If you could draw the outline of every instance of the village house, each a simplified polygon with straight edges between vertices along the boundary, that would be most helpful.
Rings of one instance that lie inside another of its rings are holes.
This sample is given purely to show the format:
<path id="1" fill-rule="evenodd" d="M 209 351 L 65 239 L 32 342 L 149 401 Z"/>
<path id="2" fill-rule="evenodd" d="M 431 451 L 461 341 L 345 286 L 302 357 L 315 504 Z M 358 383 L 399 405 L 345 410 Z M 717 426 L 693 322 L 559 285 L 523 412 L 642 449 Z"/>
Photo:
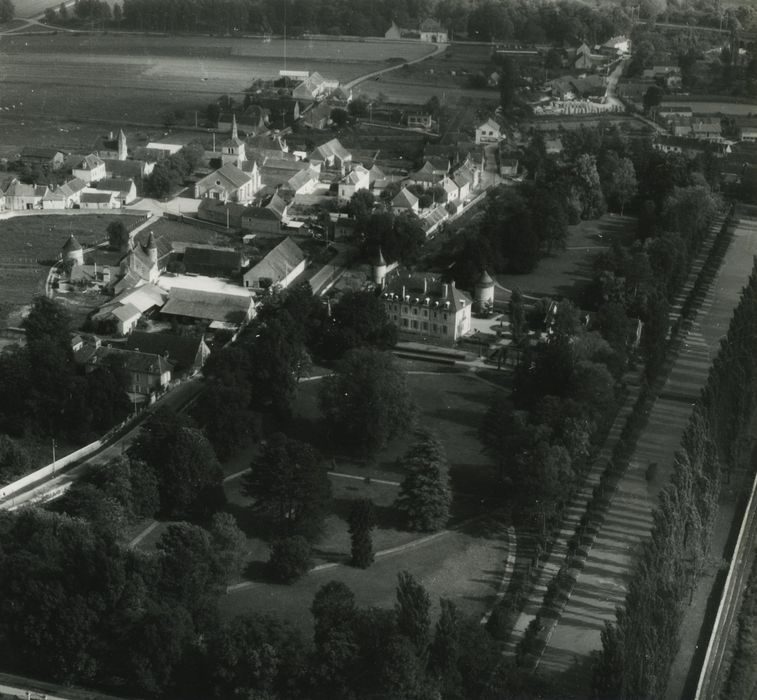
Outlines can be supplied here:
<path id="1" fill-rule="evenodd" d="M 425 130 L 429 130 L 431 128 L 433 121 L 431 113 L 420 113 L 408 114 L 407 119 L 407 126 L 410 128 L 416 128 Z"/>
<path id="2" fill-rule="evenodd" d="M 614 56 L 618 56 L 630 53 L 631 49 L 631 40 L 623 34 L 609 39 L 599 47 L 599 52 Z"/>
<path id="3" fill-rule="evenodd" d="M 691 106 L 682 104 L 672 103 L 663 103 L 657 110 L 657 116 L 664 120 L 679 118 L 691 120 L 693 116 L 693 111 Z"/>
<path id="4" fill-rule="evenodd" d="M 116 178 L 106 178 L 96 183 L 96 189 L 103 191 L 110 191 L 115 192 L 120 206 L 125 206 L 130 204 L 137 199 L 137 189 L 134 181 L 130 179 Z"/>
<path id="5" fill-rule="evenodd" d="M 358 190 L 368 190 L 370 187 L 370 180 L 369 171 L 359 164 L 358 164 L 338 183 L 338 197 L 342 200 L 349 200 Z"/>
<path id="6" fill-rule="evenodd" d="M 490 118 L 475 128 L 475 143 L 478 145 L 484 143 L 497 143 L 502 137 L 501 130 L 499 124 Z"/>
<path id="7" fill-rule="evenodd" d="M 736 118 L 735 123 L 738 139 L 743 142 L 753 143 L 757 143 L 757 118 L 753 117 Z"/>
<path id="8" fill-rule="evenodd" d="M 327 101 L 322 101 L 312 105 L 303 111 L 300 120 L 300 124 L 305 127 L 321 130 L 325 129 L 332 123 L 331 114 L 333 108 Z"/>
<path id="9" fill-rule="evenodd" d="M 325 96 L 328 92 L 325 79 L 316 70 L 295 87 L 292 91 L 292 97 L 301 100 L 315 101 Z"/>
<path id="10" fill-rule="evenodd" d="M 709 118 L 707 119 L 700 119 L 693 122 L 691 129 L 692 136 L 697 139 L 708 140 L 717 140 L 721 138 L 722 134 L 722 128 L 720 118 Z"/>
<path id="11" fill-rule="evenodd" d="M 118 193 L 113 191 L 100 191 L 96 189 L 86 189 L 80 194 L 79 207 L 83 209 L 116 209 L 121 206 L 118 197 Z"/>
<path id="12" fill-rule="evenodd" d="M 6 209 L 13 210 L 24 210 L 41 209 L 43 199 L 49 194 L 49 187 L 42 185 L 29 185 L 22 183 L 16 178 L 12 178 L 7 184 L 3 192 L 4 205 Z"/>
<path id="13" fill-rule="evenodd" d="M 504 177 L 516 177 L 518 170 L 518 160 L 510 158 L 504 158 L 500 160 L 500 174 Z"/>
<path id="14" fill-rule="evenodd" d="M 299 100 L 286 97 L 281 97 L 277 95 L 251 95 L 251 104 L 255 105 L 265 110 L 268 116 L 268 120 L 266 124 L 267 128 L 280 130 L 292 125 L 300 119 L 302 108 Z"/>
<path id="15" fill-rule="evenodd" d="M 106 168 L 106 178 L 133 179 L 135 183 L 139 183 L 145 178 L 152 174 L 154 168 L 156 163 L 152 161 L 132 159 L 122 161 L 117 159 L 102 158 Z"/>
<path id="16" fill-rule="evenodd" d="M 429 18 L 422 21 L 419 26 L 419 32 L 421 41 L 436 43 L 449 43 L 448 33 L 436 19 Z"/>
<path id="17" fill-rule="evenodd" d="M 320 164 L 323 168 L 331 170 L 336 170 L 344 174 L 346 170 L 352 163 L 352 156 L 349 151 L 342 146 L 338 139 L 335 138 L 319 146 L 309 154 L 308 160 L 314 164 Z"/>
<path id="18" fill-rule="evenodd" d="M 463 169 L 455 172 L 452 179 L 458 189 L 458 195 L 457 199 L 462 202 L 466 200 L 470 195 L 471 191 L 471 185 L 472 179 Z"/>
<path id="19" fill-rule="evenodd" d="M 306 258 L 302 250 L 290 237 L 286 237 L 258 263 L 244 274 L 244 286 L 256 290 L 263 290 L 275 287 L 284 289 L 305 270 Z"/>
<path id="20" fill-rule="evenodd" d="M 98 366 L 116 360 L 127 373 L 129 380 L 129 394 L 131 399 L 137 402 L 152 402 L 158 394 L 166 390 L 172 378 L 172 363 L 159 355 L 100 345 L 87 363 L 87 367 L 91 370 Z"/>
<path id="21" fill-rule="evenodd" d="M 395 215 L 398 215 L 407 212 L 409 212 L 417 215 L 419 210 L 419 199 L 411 192 L 403 187 L 394 198 L 391 203 L 392 210 Z"/>
<path id="22" fill-rule="evenodd" d="M 454 282 L 445 283 L 439 278 L 429 274 L 401 272 L 398 268 L 396 275 L 386 277 L 383 281 L 384 286 L 380 296 L 388 317 L 400 332 L 430 343 L 452 344 L 471 331 L 472 299 L 468 294 L 457 289 Z"/>
<path id="23" fill-rule="evenodd" d="M 43 209 L 66 209 L 71 208 L 80 203 L 81 194 L 87 186 L 83 181 L 77 178 L 73 178 L 53 190 L 46 193 L 41 202 Z"/>
<path id="24" fill-rule="evenodd" d="M 73 176 L 89 184 L 95 183 L 106 178 L 106 169 L 104 161 L 94 154 L 90 154 L 80 159 L 72 168 L 72 172 Z"/>
<path id="25" fill-rule="evenodd" d="M 210 350 L 203 335 L 187 336 L 181 336 L 171 333 L 151 333 L 137 330 L 131 333 L 124 344 L 126 349 L 160 356 L 169 361 L 173 366 L 173 376 L 194 375 L 202 368 L 210 354 Z"/>

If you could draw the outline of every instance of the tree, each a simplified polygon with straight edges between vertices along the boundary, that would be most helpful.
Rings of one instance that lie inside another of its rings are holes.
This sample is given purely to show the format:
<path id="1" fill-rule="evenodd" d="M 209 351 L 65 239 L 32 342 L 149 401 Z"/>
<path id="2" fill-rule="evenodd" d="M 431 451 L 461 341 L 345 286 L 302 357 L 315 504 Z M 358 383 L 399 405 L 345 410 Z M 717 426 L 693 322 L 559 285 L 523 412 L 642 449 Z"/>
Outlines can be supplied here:
<path id="1" fill-rule="evenodd" d="M 582 219 L 596 219 L 605 212 L 605 204 L 599 176 L 597 170 L 595 157 L 587 154 L 583 154 L 578 157 L 575 166 L 573 180 L 573 189 L 580 206 L 580 214 Z"/>
<path id="2" fill-rule="evenodd" d="M 360 642 L 356 632 L 357 609 L 354 595 L 348 586 L 339 581 L 331 581 L 320 588 L 315 595 L 311 607 L 314 624 L 314 642 L 315 652 L 313 662 L 315 674 L 320 690 L 329 697 L 348 697 Z"/>
<path id="3" fill-rule="evenodd" d="M 441 613 L 437 622 L 430 652 L 430 666 L 437 677 L 443 690 L 442 697 L 449 698 L 460 698 L 463 688 L 462 679 L 458 666 L 461 654 L 460 639 L 461 616 L 456 606 L 449 600 L 442 598 L 440 601 Z"/>
<path id="4" fill-rule="evenodd" d="M 643 96 L 643 109 L 645 114 L 648 114 L 661 104 L 663 94 L 661 88 L 655 85 L 651 85 L 646 91 Z"/>
<path id="5" fill-rule="evenodd" d="M 348 291 L 333 305 L 330 322 L 326 323 L 322 336 L 320 352 L 328 360 L 338 360 L 348 351 L 360 347 L 368 346 L 383 350 L 389 349 L 395 345 L 397 338 L 396 326 L 390 321 L 384 305 L 373 292 Z"/>
<path id="6" fill-rule="evenodd" d="M 249 347 L 251 379 L 251 384 L 255 387 L 257 395 L 265 402 L 269 402 L 276 412 L 286 415 L 295 396 L 299 378 L 307 373 L 311 361 L 305 347 L 304 330 L 286 310 L 272 316 L 265 316 L 265 320 L 253 327 L 247 337 L 251 341 Z"/>
<path id="7" fill-rule="evenodd" d="M 65 2 L 61 2 L 59 8 L 58 13 L 62 22 L 66 22 L 69 18 L 68 9 Z"/>
<path id="8" fill-rule="evenodd" d="M 635 170 L 632 161 L 628 158 L 622 158 L 613 174 L 610 189 L 613 195 L 620 204 L 620 214 L 623 215 L 625 206 L 635 196 L 638 186 Z"/>
<path id="9" fill-rule="evenodd" d="M 361 568 L 367 568 L 374 562 L 374 556 L 371 532 L 376 524 L 375 510 L 372 502 L 368 499 L 361 499 L 354 502 L 351 507 L 348 520 L 351 539 L 351 553 L 353 566 Z"/>
<path id="10" fill-rule="evenodd" d="M 330 113 L 330 118 L 331 120 L 337 128 L 342 128 L 347 125 L 349 117 L 347 110 L 340 108 L 333 108 Z"/>
<path id="11" fill-rule="evenodd" d="M 336 372 L 325 379 L 319 394 L 319 401 L 327 429 L 335 439 L 347 446 L 369 456 L 373 455 L 391 439 L 407 431 L 411 425 L 415 414 L 415 406 L 406 384 L 405 374 L 390 353 L 368 348 L 358 348 L 347 352 L 337 366 Z"/>
<path id="12" fill-rule="evenodd" d="M 116 219 L 108 225 L 107 230 L 109 246 L 112 250 L 120 251 L 124 251 L 128 249 L 130 238 L 127 230 L 121 219 Z"/>
<path id="13" fill-rule="evenodd" d="M 0 0 L 0 23 L 6 23 L 11 21 L 15 16 L 15 7 L 12 0 Z"/>
<path id="14" fill-rule="evenodd" d="M 255 499 L 255 507 L 273 516 L 280 530 L 288 534 L 299 534 L 310 540 L 316 539 L 320 534 L 331 492 L 330 482 L 326 470 L 321 463 L 320 455 L 310 444 L 286 437 L 283 433 L 276 433 L 268 440 L 244 481 L 245 493 Z"/>
<path id="15" fill-rule="evenodd" d="M 0 483 L 8 483 L 12 481 L 17 477 L 26 474 L 30 469 L 32 464 L 31 459 L 27 451 L 19 444 L 14 440 L 4 434 L 0 434 Z"/>
<path id="16" fill-rule="evenodd" d="M 410 640 L 418 656 L 425 656 L 430 640 L 430 599 L 428 594 L 421 584 L 407 571 L 403 571 L 398 574 L 398 586 L 396 592 L 395 612 L 398 632 Z"/>
<path id="17" fill-rule="evenodd" d="M 514 105 L 516 93 L 517 73 L 510 57 L 506 57 L 501 61 L 500 68 L 499 86 L 500 90 L 500 103 L 503 113 L 508 114 Z"/>
<path id="18" fill-rule="evenodd" d="M 405 513 L 410 529 L 431 532 L 441 530 L 448 522 L 451 500 L 448 471 L 449 467 L 443 446 L 429 431 L 421 429 L 415 432 L 415 439 L 402 461 L 407 474 L 400 488 L 400 493 L 396 503 L 397 508 Z"/>
<path id="19" fill-rule="evenodd" d="M 117 26 L 121 24 L 123 17 L 123 12 L 121 6 L 116 2 L 113 6 L 112 14 L 113 12 L 113 21 Z"/>
<path id="20" fill-rule="evenodd" d="M 199 397 L 194 408 L 194 414 L 212 445 L 219 459 L 223 461 L 231 458 L 235 452 L 245 444 L 250 437 L 252 416 L 249 409 L 250 399 L 250 392 L 246 382 L 230 385 L 223 384 L 211 378 L 206 381 L 205 389 Z"/>
<path id="21" fill-rule="evenodd" d="M 311 547 L 307 540 L 300 536 L 295 536 L 276 540 L 272 543 L 270 557 L 268 563 L 269 572 L 274 580 L 281 583 L 293 583 L 304 575 L 312 567 L 312 552 Z"/>
<path id="22" fill-rule="evenodd" d="M 165 407 L 157 410 L 143 425 L 130 450 L 130 456 L 145 462 L 156 474 L 159 485 L 161 511 L 172 516 L 207 515 L 219 507 L 224 498 L 221 486 L 222 472 L 212 447 L 205 436 L 195 428 L 191 427 L 188 419 Z"/>
<path id="23" fill-rule="evenodd" d="M 210 534 L 220 566 L 224 573 L 227 580 L 236 578 L 241 574 L 247 554 L 247 537 L 237 524 L 236 518 L 231 513 L 221 512 L 213 516 L 210 527 Z"/>

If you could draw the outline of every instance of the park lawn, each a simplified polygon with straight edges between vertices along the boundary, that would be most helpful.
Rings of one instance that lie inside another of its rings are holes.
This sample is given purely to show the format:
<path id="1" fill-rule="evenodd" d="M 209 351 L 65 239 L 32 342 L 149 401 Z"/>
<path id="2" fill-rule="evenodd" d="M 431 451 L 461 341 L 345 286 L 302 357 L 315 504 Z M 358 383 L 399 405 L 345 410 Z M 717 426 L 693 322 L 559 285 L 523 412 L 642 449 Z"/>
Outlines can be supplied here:
<path id="1" fill-rule="evenodd" d="M 609 248 L 612 242 L 617 239 L 624 240 L 635 228 L 636 218 L 609 213 L 597 220 L 587 221 L 568 227 L 569 232 L 566 249 L 548 254 L 539 261 L 537 267 L 530 273 L 521 275 L 513 274 L 497 274 L 496 279 L 503 286 L 509 289 L 518 289 L 525 294 L 533 296 L 560 297 L 576 298 L 592 278 L 592 261 L 597 254 Z"/>
<path id="2" fill-rule="evenodd" d="M 367 571 L 340 564 L 312 572 L 291 586 L 271 584 L 261 580 L 253 581 L 251 586 L 230 591 L 221 601 L 221 613 L 229 617 L 250 612 L 272 614 L 295 625 L 307 636 L 312 632 L 312 621 L 309 609 L 315 594 L 320 587 L 332 580 L 342 581 L 353 590 L 358 605 L 391 608 L 394 604 L 398 572 L 409 571 L 427 589 L 432 602 L 432 616 L 437 617 L 440 597 L 452 600 L 464 614 L 480 616 L 490 607 L 501 584 L 508 544 L 505 522 L 492 521 L 484 531 L 449 531 L 398 552 L 379 557 Z"/>

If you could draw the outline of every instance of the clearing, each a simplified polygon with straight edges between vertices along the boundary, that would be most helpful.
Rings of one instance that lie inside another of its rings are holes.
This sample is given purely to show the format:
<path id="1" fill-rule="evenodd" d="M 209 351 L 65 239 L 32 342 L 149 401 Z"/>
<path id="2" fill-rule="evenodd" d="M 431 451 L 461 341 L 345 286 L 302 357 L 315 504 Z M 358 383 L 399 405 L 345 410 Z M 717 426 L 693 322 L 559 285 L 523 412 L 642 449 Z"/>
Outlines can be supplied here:
<path id="1" fill-rule="evenodd" d="M 636 222 L 635 218 L 608 213 L 598 220 L 584 221 L 576 225 L 567 227 L 569 231 L 566 249 L 549 254 L 541 258 L 535 270 L 525 275 L 507 274 L 497 274 L 496 279 L 503 286 L 509 289 L 518 289 L 525 294 L 540 297 L 567 297 L 576 298 L 580 292 L 592 279 L 592 260 L 597 253 L 609 248 L 614 239 L 622 240 L 630 234 Z"/>

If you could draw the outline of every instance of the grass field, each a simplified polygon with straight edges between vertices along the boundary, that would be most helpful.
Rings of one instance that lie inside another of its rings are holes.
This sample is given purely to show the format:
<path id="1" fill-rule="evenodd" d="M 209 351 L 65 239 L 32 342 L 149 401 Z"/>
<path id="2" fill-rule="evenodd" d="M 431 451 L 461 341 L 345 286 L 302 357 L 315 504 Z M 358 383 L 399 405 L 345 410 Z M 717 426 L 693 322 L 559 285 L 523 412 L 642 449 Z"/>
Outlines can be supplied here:
<path id="1" fill-rule="evenodd" d="M 265 45 L 260 39 L 227 39 L 208 37 L 166 37 L 115 34 L 59 34 L 43 36 L 4 36 L 1 44 L 0 103 L 4 116 L 12 116 L 17 120 L 35 120 L 41 115 L 53 113 L 61 120 L 111 121 L 115 124 L 160 124 L 166 110 L 194 111 L 202 108 L 223 94 L 239 94 L 257 78 L 277 77 L 280 69 L 319 71 L 325 77 L 346 81 L 386 66 L 391 62 L 420 57 L 434 48 L 420 42 L 340 41 L 275 40 Z"/>
<path id="2" fill-rule="evenodd" d="M 611 214 L 607 214 L 597 221 L 585 221 L 570 227 L 566 250 L 555 252 L 542 258 L 533 272 L 524 275 L 504 274 L 496 275 L 497 281 L 509 289 L 517 289 L 526 294 L 535 296 L 566 297 L 574 298 L 591 279 L 591 263 L 596 254 L 609 247 L 616 237 L 623 238 L 630 233 L 635 225 L 635 218 Z"/>
<path id="3" fill-rule="evenodd" d="M 229 615 L 251 610 L 272 612 L 308 631 L 310 626 L 309 606 L 317 589 L 329 580 L 340 579 L 352 587 L 360 604 L 391 607 L 398 571 L 408 569 L 427 587 L 435 604 L 441 595 L 454 599 L 465 613 L 481 614 L 494 596 L 501 580 L 506 547 L 505 522 L 495 517 L 471 524 L 467 519 L 482 512 L 480 493 L 473 498 L 469 492 L 491 493 L 490 461 L 482 454 L 477 430 L 494 389 L 468 374 L 412 370 L 407 380 L 419 405 L 420 423 L 435 429 L 447 449 L 455 493 L 453 524 L 468 523 L 427 542 L 422 534 L 404 531 L 394 504 L 403 475 L 395 459 L 405 451 L 410 438 L 395 441 L 384 450 L 375 464 L 366 466 L 337 455 L 330 470 L 359 478 L 332 477 L 333 509 L 326 521 L 325 535 L 315 548 L 316 564 L 327 568 L 312 572 L 294 586 L 277 586 L 266 581 L 265 564 L 269 552 L 265 525 L 250 511 L 251 500 L 243 494 L 243 480 L 238 476 L 225 483 L 229 507 L 248 536 L 249 564 L 246 587 L 233 591 L 224 599 L 223 608 Z M 403 549 L 380 557 L 366 573 L 344 565 L 349 555 L 350 542 L 345 519 L 353 499 L 370 497 L 377 506 L 378 526 L 374 533 L 374 550 L 382 551 L 398 547 Z M 296 434 L 311 439 L 319 432 L 317 398 L 320 380 L 301 383 L 296 406 Z M 223 466 L 226 474 L 235 475 L 248 468 L 257 448 L 251 447 Z M 166 525 L 159 527 L 140 544 L 140 548 L 152 549 Z M 321 449 L 330 457 L 321 440 Z"/>

